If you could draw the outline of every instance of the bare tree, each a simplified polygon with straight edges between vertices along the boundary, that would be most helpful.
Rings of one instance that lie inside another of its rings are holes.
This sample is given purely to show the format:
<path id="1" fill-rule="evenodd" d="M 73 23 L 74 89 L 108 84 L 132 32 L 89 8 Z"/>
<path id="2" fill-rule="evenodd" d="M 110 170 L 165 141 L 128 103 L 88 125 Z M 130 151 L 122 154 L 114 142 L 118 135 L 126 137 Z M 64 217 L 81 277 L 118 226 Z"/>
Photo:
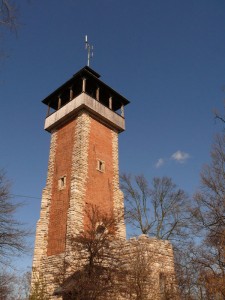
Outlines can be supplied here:
<path id="1" fill-rule="evenodd" d="M 14 284 L 15 280 L 15 276 L 12 274 L 3 270 L 2 270 L 0 274 L 0 300 L 6 300 L 10 299 L 13 292 Z"/>
<path id="2" fill-rule="evenodd" d="M 11 257 L 17 255 L 21 254 L 28 250 L 25 239 L 29 235 L 29 231 L 25 229 L 22 223 L 15 219 L 15 214 L 21 206 L 23 204 L 14 202 L 10 195 L 10 182 L 6 178 L 5 172 L 2 169 L 0 172 L 0 264 L 8 264 Z"/>
<path id="3" fill-rule="evenodd" d="M 8 57 L 8 50 L 6 50 L 4 44 L 4 40 L 9 31 L 14 33 L 17 34 L 17 30 L 19 26 L 19 12 L 15 3 L 17 1 L 11 0 L 0 0 L 0 39 L 1 43 L 0 52 L 0 59 L 4 58 L 4 59 Z"/>
<path id="4" fill-rule="evenodd" d="M 131 175 L 125 174 L 121 176 L 121 188 L 124 193 L 126 203 L 125 207 L 127 222 L 144 234 L 149 234 L 159 239 L 178 240 L 182 237 L 186 236 L 187 224 L 188 217 L 187 212 L 188 197 L 183 190 L 177 188 L 170 178 L 166 177 L 160 178 L 154 178 L 151 187 L 143 175 L 134 177 L 134 181 Z"/>
<path id="5" fill-rule="evenodd" d="M 0 3 L 0 25 L 8 28 L 11 30 L 16 28 L 17 24 L 17 10 L 15 4 L 10 0 L 1 0 Z"/>
<path id="6" fill-rule="evenodd" d="M 0 170 L 0 265 L 2 270 L 5 270 L 0 272 L 0 298 L 5 300 L 9 299 L 16 299 L 14 294 L 15 290 L 18 290 L 18 276 L 8 268 L 12 266 L 11 259 L 12 257 L 20 255 L 28 250 L 25 238 L 31 233 L 23 227 L 25 226 L 15 218 L 15 214 L 18 210 L 21 207 L 22 203 L 14 202 L 10 195 L 10 183 L 7 179 L 4 170 Z"/>
<path id="7" fill-rule="evenodd" d="M 216 120 L 217 119 L 223 123 L 225 123 L 225 115 L 217 110 L 214 110 L 214 115 Z M 225 106 L 225 100 L 224 102 L 224 108 Z"/>
<path id="8" fill-rule="evenodd" d="M 215 112 L 215 118 L 219 120 L 224 123 L 225 123 L 225 118 L 221 115 L 219 113 Z"/>
<path id="9" fill-rule="evenodd" d="M 26 294 L 27 288 L 26 284 L 24 281 L 24 275 L 20 275 L 16 271 L 11 269 L 3 268 L 0 273 L 0 300 L 29 300 L 27 292 Z"/>
<path id="10" fill-rule="evenodd" d="M 197 254 L 201 257 L 201 247 L 197 247 L 193 242 L 188 245 L 184 245 L 186 246 L 175 250 L 175 265 L 176 279 L 178 287 L 179 287 L 180 299 L 185 300 L 204 300 L 208 299 L 206 296 L 206 291 L 204 283 L 202 279 L 201 274 L 200 266 L 197 264 L 195 259 Z"/>
<path id="11" fill-rule="evenodd" d="M 104 299 L 113 299 L 113 295 L 117 289 L 116 285 L 120 282 L 119 277 L 121 276 L 119 266 L 120 268 L 120 259 L 115 254 L 113 250 L 113 244 L 116 244 L 115 231 L 118 220 L 112 215 L 106 214 L 96 206 L 90 205 L 86 211 L 86 228 L 79 235 L 70 237 L 70 243 L 71 247 L 70 252 L 65 258 L 63 266 L 58 269 L 55 275 L 56 282 L 59 287 L 55 290 L 55 295 L 63 295 L 64 299 L 75 299 L 83 300 L 87 299 L 91 300 Z"/>
<path id="12" fill-rule="evenodd" d="M 9 269 L 3 269 L 0 274 L 0 300 L 29 300 L 30 288 L 30 272 L 26 272 L 21 274 L 18 270 L 14 270 L 11 268 L 7 268 Z M 37 300 L 44 300 L 46 299 L 38 298 L 32 299 Z"/>
<path id="13" fill-rule="evenodd" d="M 214 237 L 215 234 L 220 236 L 224 234 L 223 230 L 225 227 L 225 134 L 216 136 L 211 155 L 212 161 L 210 165 L 206 165 L 203 169 L 201 176 L 202 184 L 201 189 L 195 196 L 195 201 L 196 205 L 193 214 L 198 230 L 207 230 L 208 235 Z"/>
<path id="14" fill-rule="evenodd" d="M 24 296 L 25 300 L 28 300 L 29 298 L 30 293 L 31 277 L 31 271 L 29 271 L 25 272 L 22 276 L 21 283 Z"/>
<path id="15" fill-rule="evenodd" d="M 201 299 L 225 299 L 225 134 L 223 133 L 215 138 L 211 153 L 211 163 L 203 168 L 201 175 L 201 187 L 194 197 L 195 205 L 192 210 L 193 229 L 194 229 L 198 238 L 198 244 L 192 254 L 192 260 L 197 271 L 198 269 L 198 278 L 201 285 L 202 294 L 205 296 Z"/>

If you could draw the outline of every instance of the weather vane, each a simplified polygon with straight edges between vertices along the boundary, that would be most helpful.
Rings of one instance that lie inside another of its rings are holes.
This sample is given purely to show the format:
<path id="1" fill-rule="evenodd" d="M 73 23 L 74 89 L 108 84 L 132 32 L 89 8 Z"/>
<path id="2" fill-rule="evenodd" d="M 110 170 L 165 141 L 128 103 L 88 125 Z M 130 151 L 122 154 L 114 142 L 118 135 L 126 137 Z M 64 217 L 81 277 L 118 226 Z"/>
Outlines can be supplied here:
<path id="1" fill-rule="evenodd" d="M 88 42 L 88 38 L 86 34 L 85 36 L 85 49 L 87 49 L 88 55 L 87 66 L 91 65 L 90 64 L 90 59 L 93 58 L 93 45 L 90 45 Z"/>

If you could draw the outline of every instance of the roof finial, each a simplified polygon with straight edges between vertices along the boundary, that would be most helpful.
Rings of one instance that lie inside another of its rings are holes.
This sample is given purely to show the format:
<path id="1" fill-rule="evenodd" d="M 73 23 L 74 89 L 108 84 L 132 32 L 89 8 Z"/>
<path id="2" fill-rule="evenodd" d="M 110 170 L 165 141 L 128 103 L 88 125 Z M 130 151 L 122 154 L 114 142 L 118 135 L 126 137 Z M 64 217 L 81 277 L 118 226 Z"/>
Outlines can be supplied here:
<path id="1" fill-rule="evenodd" d="M 91 45 L 88 43 L 88 39 L 86 34 L 85 37 L 85 49 L 87 49 L 88 53 L 88 57 L 87 64 L 88 68 L 90 65 L 90 59 L 93 58 L 93 45 Z"/>

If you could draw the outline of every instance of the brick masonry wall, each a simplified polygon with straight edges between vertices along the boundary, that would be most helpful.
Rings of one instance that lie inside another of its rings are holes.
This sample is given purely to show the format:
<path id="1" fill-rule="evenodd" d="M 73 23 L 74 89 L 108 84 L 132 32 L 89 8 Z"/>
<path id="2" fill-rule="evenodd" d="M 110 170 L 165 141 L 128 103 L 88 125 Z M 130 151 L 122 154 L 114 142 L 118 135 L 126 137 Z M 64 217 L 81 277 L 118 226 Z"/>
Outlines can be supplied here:
<path id="1" fill-rule="evenodd" d="M 71 176 L 72 154 L 74 146 L 74 134 L 76 123 L 75 119 L 62 127 L 58 129 L 57 136 L 57 143 L 55 151 L 54 170 L 53 180 L 52 185 L 52 191 L 50 211 L 49 219 L 48 240 L 47 255 L 49 256 L 59 254 L 65 252 L 66 242 L 67 218 L 67 213 L 69 206 L 70 196 Z M 63 186 L 60 188 L 61 180 L 63 180 Z"/>
<path id="2" fill-rule="evenodd" d="M 113 209 L 114 203 L 112 185 L 114 172 L 113 168 L 112 145 L 112 139 L 111 130 L 97 121 L 91 117 L 90 133 L 89 138 L 88 161 L 88 175 L 86 188 L 85 203 L 85 209 L 88 209 L 89 204 L 96 206 L 104 213 L 109 215 L 113 215 Z M 104 164 L 103 171 L 98 170 L 98 164 L 100 160 Z M 84 222 L 84 227 L 88 226 L 88 219 L 85 215 Z"/>

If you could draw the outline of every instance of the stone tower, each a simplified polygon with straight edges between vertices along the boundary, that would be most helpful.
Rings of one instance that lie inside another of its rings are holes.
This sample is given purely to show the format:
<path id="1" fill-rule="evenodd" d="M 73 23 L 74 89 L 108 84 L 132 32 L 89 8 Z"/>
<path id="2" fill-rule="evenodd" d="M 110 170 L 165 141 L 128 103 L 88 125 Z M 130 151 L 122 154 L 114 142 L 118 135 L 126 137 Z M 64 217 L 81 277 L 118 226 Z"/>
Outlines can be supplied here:
<path id="1" fill-rule="evenodd" d="M 123 195 L 119 188 L 118 155 L 118 134 L 125 130 L 124 107 L 130 102 L 99 79 L 100 75 L 87 66 L 79 71 L 70 79 L 42 101 L 48 108 L 47 116 L 45 122 L 45 130 L 51 133 L 51 141 L 46 186 L 43 191 L 40 216 L 37 226 L 33 265 L 33 278 L 41 273 L 50 276 L 53 263 L 61 260 L 69 248 L 68 235 L 77 234 L 85 228 L 85 209 L 88 204 L 100 206 L 105 212 L 116 215 L 124 210 Z M 125 225 L 122 219 L 116 229 L 116 235 L 120 238 L 125 238 Z"/>

